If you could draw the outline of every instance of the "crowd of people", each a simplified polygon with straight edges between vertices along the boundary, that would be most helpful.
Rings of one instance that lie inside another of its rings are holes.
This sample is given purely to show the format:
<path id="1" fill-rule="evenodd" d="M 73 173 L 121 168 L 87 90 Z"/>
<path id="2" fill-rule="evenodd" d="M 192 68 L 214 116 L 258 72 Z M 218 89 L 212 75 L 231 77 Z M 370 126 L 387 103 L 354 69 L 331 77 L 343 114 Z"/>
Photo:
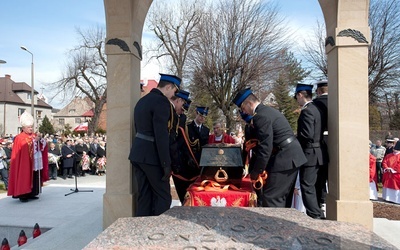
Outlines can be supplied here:
<path id="1" fill-rule="evenodd" d="M 400 204 L 400 143 L 399 138 L 393 137 L 390 133 L 385 140 L 385 145 L 382 144 L 382 140 L 378 139 L 374 145 L 371 141 L 370 144 L 370 199 L 374 200 L 378 199 L 377 191 L 378 189 L 378 184 L 382 184 L 382 199 L 395 203 Z"/>
<path id="2" fill-rule="evenodd" d="M 33 116 L 25 111 L 20 117 L 20 121 L 22 129 L 21 133 L 15 136 L 7 135 L 1 138 L 0 149 L 0 174 L 10 197 L 17 198 L 23 203 L 38 198 L 43 183 L 49 180 L 56 180 L 58 176 L 64 179 L 87 175 L 88 174 L 97 175 L 104 175 L 106 171 L 106 136 L 101 135 L 91 136 L 86 135 L 82 136 L 62 135 L 64 136 L 50 135 L 42 135 L 41 133 L 33 131 Z"/>

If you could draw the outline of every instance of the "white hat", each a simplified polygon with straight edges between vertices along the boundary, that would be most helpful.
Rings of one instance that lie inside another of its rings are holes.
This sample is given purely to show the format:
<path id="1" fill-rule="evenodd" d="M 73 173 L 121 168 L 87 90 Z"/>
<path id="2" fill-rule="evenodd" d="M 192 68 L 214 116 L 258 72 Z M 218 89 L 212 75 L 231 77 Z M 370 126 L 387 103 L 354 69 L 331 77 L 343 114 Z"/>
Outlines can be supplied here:
<path id="1" fill-rule="evenodd" d="M 24 127 L 33 126 L 34 122 L 34 120 L 33 116 L 29 113 L 25 111 L 20 117 L 20 123 L 22 127 Z"/>

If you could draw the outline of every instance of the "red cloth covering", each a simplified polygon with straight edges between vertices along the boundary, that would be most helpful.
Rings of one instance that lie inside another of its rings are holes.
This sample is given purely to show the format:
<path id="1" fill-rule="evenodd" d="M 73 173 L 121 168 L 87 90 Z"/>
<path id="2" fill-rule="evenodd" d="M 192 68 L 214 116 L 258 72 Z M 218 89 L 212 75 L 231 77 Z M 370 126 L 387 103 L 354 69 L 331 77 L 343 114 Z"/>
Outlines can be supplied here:
<path id="1" fill-rule="evenodd" d="M 255 207 L 257 202 L 257 196 L 253 190 L 251 181 L 249 177 L 242 179 L 241 186 L 239 190 L 235 190 L 237 187 L 221 184 L 220 183 L 221 187 L 208 187 L 208 191 L 202 190 L 205 187 L 201 185 L 202 181 L 201 179 L 197 179 L 188 189 L 185 199 L 184 206 L 213 206 L 236 207 Z M 219 185 L 214 181 L 208 181 L 207 184 L 213 183 Z"/>
<path id="2" fill-rule="evenodd" d="M 220 143 L 235 144 L 235 139 L 229 135 L 225 133 L 223 133 L 222 138 L 222 140 L 220 141 L 216 141 L 215 134 L 211 134 L 209 137 L 208 143 L 211 144 Z"/>
<path id="3" fill-rule="evenodd" d="M 382 163 L 382 167 L 384 171 L 384 173 L 382 179 L 383 186 L 384 188 L 388 188 L 396 190 L 400 190 L 400 154 L 397 154 L 391 153 L 387 155 L 383 159 Z M 389 170 L 389 168 L 393 169 L 396 173 L 393 173 L 393 171 Z"/>
<path id="4" fill-rule="evenodd" d="M 33 157 L 34 149 L 33 140 L 37 134 L 29 134 L 22 132 L 14 138 L 11 158 L 10 165 L 10 171 L 8 191 L 8 196 L 18 196 L 29 193 L 31 192 L 33 183 L 33 165 L 34 161 Z M 43 169 L 40 171 L 41 175 L 41 184 L 49 179 L 48 168 L 48 154 L 47 145 L 46 145 L 42 154 Z"/>

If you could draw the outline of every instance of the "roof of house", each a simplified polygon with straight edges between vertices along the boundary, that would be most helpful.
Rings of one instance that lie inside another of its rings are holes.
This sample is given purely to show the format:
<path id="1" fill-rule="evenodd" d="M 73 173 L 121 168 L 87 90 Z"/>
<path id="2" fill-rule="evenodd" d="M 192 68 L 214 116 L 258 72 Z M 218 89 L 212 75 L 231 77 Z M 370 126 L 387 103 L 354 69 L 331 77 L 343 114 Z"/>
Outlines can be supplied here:
<path id="1" fill-rule="evenodd" d="M 92 110 L 94 106 L 92 101 L 89 98 L 85 97 L 86 98 L 79 97 L 75 97 L 71 102 L 54 115 L 54 117 L 83 117 L 88 111 Z"/>
<path id="2" fill-rule="evenodd" d="M 27 83 L 23 82 L 15 82 L 12 80 L 10 75 L 6 75 L 5 77 L 0 77 L 0 102 L 5 103 L 13 103 L 22 105 L 26 105 L 29 104 L 25 102 L 16 94 L 19 92 L 25 92 L 29 93 L 31 92 L 31 88 Z M 51 106 L 45 102 L 39 99 L 38 98 L 36 106 L 48 108 L 52 108 L 52 106 Z M 35 91 L 35 95 L 39 92 Z"/>

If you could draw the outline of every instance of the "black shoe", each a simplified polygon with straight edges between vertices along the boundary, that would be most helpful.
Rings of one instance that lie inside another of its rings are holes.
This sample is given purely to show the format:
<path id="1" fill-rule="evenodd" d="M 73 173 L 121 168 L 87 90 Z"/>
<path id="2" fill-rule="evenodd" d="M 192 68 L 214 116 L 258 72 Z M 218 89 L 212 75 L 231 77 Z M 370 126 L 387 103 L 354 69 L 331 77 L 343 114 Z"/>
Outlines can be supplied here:
<path id="1" fill-rule="evenodd" d="M 19 198 L 20 202 L 24 202 L 22 203 L 28 202 L 28 199 L 26 198 Z"/>
<path id="2" fill-rule="evenodd" d="M 69 176 L 67 177 L 72 179 L 74 177 L 71 176 Z"/>
<path id="3" fill-rule="evenodd" d="M 66 176 L 63 176 L 62 179 L 66 180 Z"/>
<path id="4" fill-rule="evenodd" d="M 33 196 L 28 198 L 29 199 L 35 200 L 40 198 L 36 196 Z"/>

